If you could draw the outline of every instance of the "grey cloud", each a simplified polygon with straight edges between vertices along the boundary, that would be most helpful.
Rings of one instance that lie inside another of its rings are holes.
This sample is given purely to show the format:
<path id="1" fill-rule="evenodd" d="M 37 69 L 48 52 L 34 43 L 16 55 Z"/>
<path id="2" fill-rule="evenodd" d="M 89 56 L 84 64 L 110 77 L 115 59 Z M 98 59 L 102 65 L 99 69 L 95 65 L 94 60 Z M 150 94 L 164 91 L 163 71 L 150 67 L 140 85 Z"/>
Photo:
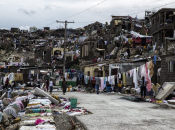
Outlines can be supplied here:
<path id="1" fill-rule="evenodd" d="M 18 11 L 23 13 L 29 16 L 30 16 L 36 13 L 36 11 L 32 10 L 28 11 L 24 9 L 20 8 L 19 10 L 18 8 Z"/>
<path id="2" fill-rule="evenodd" d="M 52 7 L 48 5 L 46 6 L 45 6 L 44 10 L 52 10 Z"/>
<path id="3" fill-rule="evenodd" d="M 52 10 L 57 8 L 61 8 L 61 6 L 53 5 L 46 5 L 43 10 Z"/>

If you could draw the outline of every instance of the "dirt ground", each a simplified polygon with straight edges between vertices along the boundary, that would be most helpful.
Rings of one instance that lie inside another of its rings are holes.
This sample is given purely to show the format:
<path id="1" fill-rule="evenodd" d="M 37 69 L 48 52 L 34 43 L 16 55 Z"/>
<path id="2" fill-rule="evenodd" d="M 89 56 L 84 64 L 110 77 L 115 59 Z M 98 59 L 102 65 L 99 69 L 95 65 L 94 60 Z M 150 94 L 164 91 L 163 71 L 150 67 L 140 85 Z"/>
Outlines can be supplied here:
<path id="1" fill-rule="evenodd" d="M 94 114 L 78 116 L 77 118 L 90 130 L 174 130 L 175 128 L 175 117 L 173 116 L 175 112 L 175 109 L 168 109 L 162 108 L 157 105 L 151 103 L 145 102 L 134 102 L 122 99 L 119 98 L 122 96 L 115 94 L 111 95 L 105 94 L 100 94 L 98 95 L 94 93 L 90 94 L 91 93 L 71 92 L 67 92 L 65 96 L 64 94 L 63 96 L 61 92 L 54 92 L 54 94 L 57 94 L 62 97 L 72 98 L 76 98 L 78 99 L 79 107 L 83 107 L 87 109 L 93 113 Z"/>

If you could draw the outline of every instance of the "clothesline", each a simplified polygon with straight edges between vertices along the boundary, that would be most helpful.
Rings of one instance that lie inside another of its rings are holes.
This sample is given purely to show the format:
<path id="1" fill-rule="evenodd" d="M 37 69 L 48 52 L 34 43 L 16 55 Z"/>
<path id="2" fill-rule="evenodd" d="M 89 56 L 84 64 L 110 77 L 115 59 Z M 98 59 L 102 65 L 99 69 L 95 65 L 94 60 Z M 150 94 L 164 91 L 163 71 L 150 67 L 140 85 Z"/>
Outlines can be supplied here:
<path id="1" fill-rule="evenodd" d="M 148 91 L 151 91 L 151 78 L 153 75 L 153 71 L 154 65 L 153 61 L 149 61 L 151 62 L 147 62 L 147 63 L 135 68 L 130 70 L 126 72 L 123 72 L 122 75 L 119 72 L 117 75 L 120 80 L 121 78 L 121 76 L 123 76 L 123 83 L 125 87 L 126 85 L 126 76 L 129 77 L 127 76 L 133 77 L 133 83 L 135 84 L 135 88 L 137 88 L 138 84 L 139 77 L 140 79 L 142 79 L 140 78 L 144 76 L 146 81 L 148 81 L 147 88 Z M 115 75 L 113 75 L 111 76 L 99 77 L 100 79 L 106 81 L 110 81 L 108 82 L 112 85 L 115 85 Z M 85 84 L 88 84 L 89 79 L 91 82 L 93 79 L 93 77 L 96 78 L 98 77 L 84 75 L 84 78 Z M 105 81 L 104 84 L 106 84 Z M 106 87 L 105 85 L 104 88 Z"/>

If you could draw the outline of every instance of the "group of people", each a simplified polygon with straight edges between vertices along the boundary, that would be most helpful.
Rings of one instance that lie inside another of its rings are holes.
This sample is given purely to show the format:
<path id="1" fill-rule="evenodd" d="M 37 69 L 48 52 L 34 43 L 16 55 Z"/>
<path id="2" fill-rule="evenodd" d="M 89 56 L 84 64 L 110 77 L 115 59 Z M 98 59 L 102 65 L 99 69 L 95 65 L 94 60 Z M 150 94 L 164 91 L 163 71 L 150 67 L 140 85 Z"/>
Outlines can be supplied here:
<path id="1" fill-rule="evenodd" d="M 7 91 L 9 87 L 10 88 L 13 90 L 15 86 L 16 88 L 16 84 L 15 81 L 12 81 L 10 85 L 9 81 L 9 77 L 8 79 L 7 77 L 4 83 L 2 78 L 1 85 L 2 89 L 5 90 L 6 89 Z"/>
<path id="2" fill-rule="evenodd" d="M 49 89 L 50 92 L 50 96 L 52 93 L 52 92 L 54 84 L 52 79 L 49 80 L 51 81 L 47 80 L 46 81 L 46 89 L 47 93 Z M 66 78 L 63 78 L 62 85 L 63 95 L 65 95 L 67 88 L 67 83 L 65 79 Z"/>
<path id="3" fill-rule="evenodd" d="M 146 96 L 146 87 L 148 83 L 148 81 L 146 81 L 144 75 L 141 80 L 138 81 L 138 86 L 141 91 L 140 90 L 141 98 L 145 98 Z M 97 77 L 93 77 L 92 83 L 94 90 L 95 88 L 98 95 L 99 93 L 99 88 L 101 81 L 99 77 L 99 74 Z M 121 93 L 123 85 L 122 86 L 122 82 L 119 78 L 119 81 L 116 75 L 115 78 L 115 85 L 113 89 L 116 93 L 117 91 Z M 107 80 L 106 85 L 106 86 L 110 86 L 109 82 Z"/>

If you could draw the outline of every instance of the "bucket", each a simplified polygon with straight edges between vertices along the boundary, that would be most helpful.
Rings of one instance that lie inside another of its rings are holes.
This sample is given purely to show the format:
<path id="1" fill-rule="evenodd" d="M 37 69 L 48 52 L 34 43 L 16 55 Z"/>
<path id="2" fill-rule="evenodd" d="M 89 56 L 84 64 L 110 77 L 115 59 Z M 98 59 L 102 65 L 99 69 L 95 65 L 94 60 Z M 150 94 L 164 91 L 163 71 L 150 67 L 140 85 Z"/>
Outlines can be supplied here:
<path id="1" fill-rule="evenodd" d="M 107 87 L 107 92 L 111 92 L 111 87 Z"/>
<path id="2" fill-rule="evenodd" d="M 77 106 L 77 99 L 76 98 L 72 98 L 70 99 L 71 103 L 71 108 L 76 108 Z"/>

